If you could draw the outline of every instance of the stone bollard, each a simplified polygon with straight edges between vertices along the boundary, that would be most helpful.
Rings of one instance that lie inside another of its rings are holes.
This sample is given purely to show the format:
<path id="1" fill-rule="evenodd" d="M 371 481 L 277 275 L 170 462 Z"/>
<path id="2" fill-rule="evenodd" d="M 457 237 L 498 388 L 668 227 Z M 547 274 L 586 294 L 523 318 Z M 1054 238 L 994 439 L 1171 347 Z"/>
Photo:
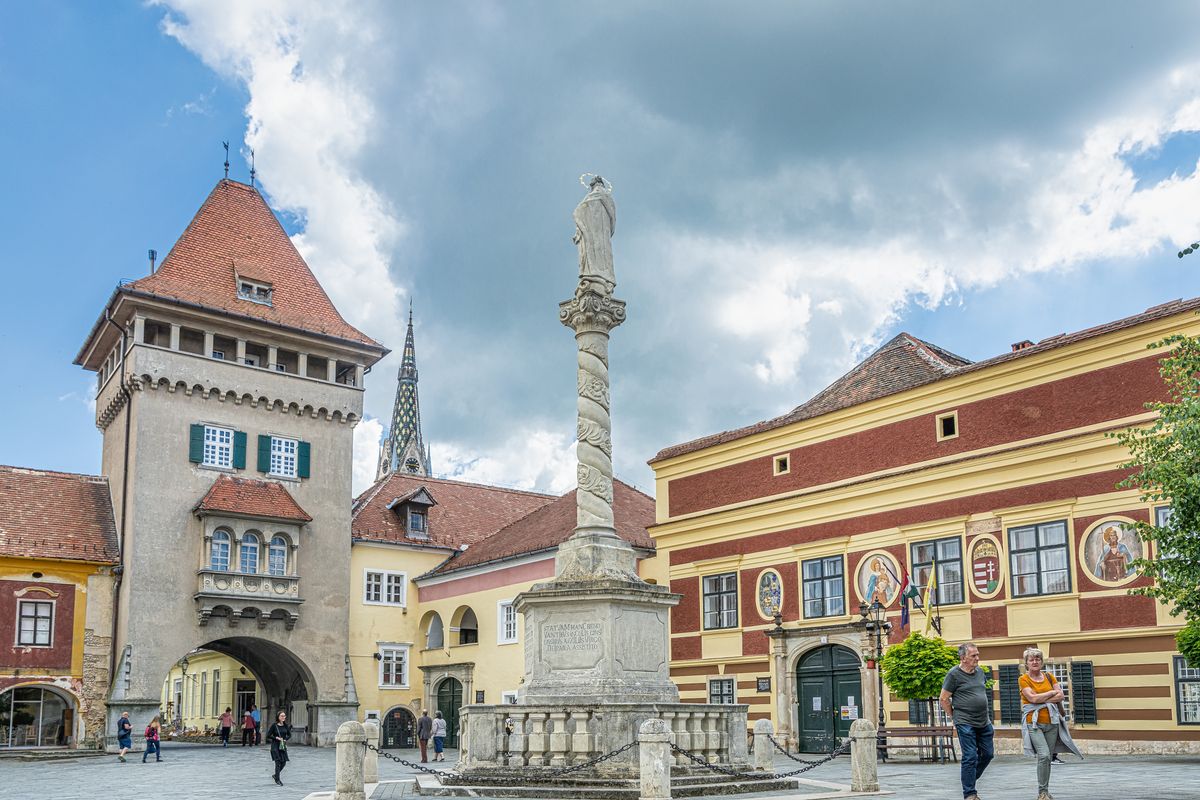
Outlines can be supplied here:
<path id="1" fill-rule="evenodd" d="M 363 761 L 363 777 L 364 783 L 379 783 L 378 752 L 367 747 L 364 752 Z M 379 744 L 380 732 L 378 721 L 370 720 L 363 723 L 367 745 L 377 748 Z"/>
<path id="2" fill-rule="evenodd" d="M 879 790 L 877 767 L 877 744 L 876 729 L 873 723 L 866 719 L 858 719 L 853 722 L 850 729 L 851 749 L 851 791 L 856 792 L 873 792 Z"/>
<path id="3" fill-rule="evenodd" d="M 771 722 L 767 719 L 760 719 L 755 722 L 753 732 L 753 762 L 755 770 L 764 771 L 771 771 L 773 764 L 772 746 L 768 737 L 773 733 Z"/>
<path id="4" fill-rule="evenodd" d="M 640 727 L 638 736 L 640 760 L 640 793 L 639 800 L 669 800 L 671 796 L 671 770 L 672 762 L 670 745 L 672 737 L 669 726 L 663 719 L 652 718 L 645 721 Z"/>
<path id="5" fill-rule="evenodd" d="M 355 721 L 346 721 L 339 726 L 335 737 L 336 749 L 335 786 L 334 800 L 366 800 L 363 776 L 363 754 L 367 738 L 363 725 Z"/>

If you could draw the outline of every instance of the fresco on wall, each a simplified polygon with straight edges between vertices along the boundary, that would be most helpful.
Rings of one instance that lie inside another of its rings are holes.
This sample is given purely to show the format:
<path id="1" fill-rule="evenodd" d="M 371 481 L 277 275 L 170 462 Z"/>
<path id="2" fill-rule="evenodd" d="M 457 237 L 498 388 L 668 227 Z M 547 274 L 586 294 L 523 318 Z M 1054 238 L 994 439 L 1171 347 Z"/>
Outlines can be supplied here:
<path id="1" fill-rule="evenodd" d="M 900 570 L 894 557 L 887 553 L 873 553 L 864 558 L 858 566 L 857 585 L 859 594 L 863 601 L 869 604 L 877 602 L 884 606 L 890 606 L 899 593 L 899 582 L 897 578 Z"/>
<path id="2" fill-rule="evenodd" d="M 762 616 L 769 618 L 782 610 L 782 586 L 778 575 L 774 572 L 765 571 L 759 575 L 757 592 L 759 611 Z"/>
<path id="3" fill-rule="evenodd" d="M 1123 520 L 1107 520 L 1095 526 L 1086 537 L 1083 547 L 1083 557 L 1085 565 L 1094 577 L 1101 581 L 1112 583 L 1120 583 L 1136 577 L 1132 561 L 1143 556 L 1143 546 L 1132 526 Z"/>

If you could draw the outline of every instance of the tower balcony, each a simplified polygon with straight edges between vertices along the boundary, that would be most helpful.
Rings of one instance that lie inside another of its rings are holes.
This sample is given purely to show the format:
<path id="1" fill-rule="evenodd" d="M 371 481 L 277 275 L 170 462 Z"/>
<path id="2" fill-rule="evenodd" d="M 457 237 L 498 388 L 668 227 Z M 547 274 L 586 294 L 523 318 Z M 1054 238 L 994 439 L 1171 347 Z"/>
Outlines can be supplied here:
<path id="1" fill-rule="evenodd" d="M 294 575 L 251 574 L 204 568 L 198 571 L 199 590 L 194 597 L 198 605 L 199 624 L 205 626 L 212 617 L 226 617 L 230 626 L 234 627 L 242 621 L 254 621 L 261 629 L 274 620 L 282 621 L 290 631 L 298 620 L 299 605 L 304 602 L 299 595 L 299 577 Z"/>

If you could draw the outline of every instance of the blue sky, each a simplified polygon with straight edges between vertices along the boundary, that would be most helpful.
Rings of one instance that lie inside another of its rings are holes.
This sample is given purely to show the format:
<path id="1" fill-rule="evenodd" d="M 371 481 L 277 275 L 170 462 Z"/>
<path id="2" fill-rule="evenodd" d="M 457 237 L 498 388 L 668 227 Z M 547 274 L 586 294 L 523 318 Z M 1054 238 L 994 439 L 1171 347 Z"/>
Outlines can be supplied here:
<path id="1" fill-rule="evenodd" d="M 245 180 L 252 146 L 266 195 L 345 317 L 399 351 L 408 300 L 415 301 L 424 429 L 439 475 L 561 492 L 573 484 L 573 341 L 556 320 L 556 304 L 574 288 L 571 210 L 580 197 L 579 174 L 600 171 L 616 186 L 618 294 L 629 302 L 629 320 L 613 338 L 615 457 L 618 475 L 649 489 L 648 458 L 665 446 L 783 413 L 827 385 L 873 347 L 903 329 L 975 360 L 1004 352 L 1010 343 L 1093 326 L 1199 290 L 1200 256 L 1178 260 L 1175 251 L 1200 237 L 1200 64 L 1193 41 L 1200 10 L 1180 2 L 1133 10 L 1078 4 L 1004 4 L 1004 8 L 765 2 L 733 13 L 716 3 L 608 3 L 603 9 L 532 3 L 166 2 L 148 4 L 41 2 L 10 7 L 0 31 L 0 138 L 9 182 L 0 197 L 1 257 L 10 290 L 0 295 L 0 335 L 7 355 L 0 463 L 96 473 L 100 458 L 87 374 L 70 363 L 116 282 L 146 273 L 148 247 L 164 256 L 221 174 L 221 140 L 231 141 L 232 177 Z M 389 415 L 397 354 L 369 375 L 366 420 L 356 432 L 356 485 L 370 478 L 379 418 Z"/>

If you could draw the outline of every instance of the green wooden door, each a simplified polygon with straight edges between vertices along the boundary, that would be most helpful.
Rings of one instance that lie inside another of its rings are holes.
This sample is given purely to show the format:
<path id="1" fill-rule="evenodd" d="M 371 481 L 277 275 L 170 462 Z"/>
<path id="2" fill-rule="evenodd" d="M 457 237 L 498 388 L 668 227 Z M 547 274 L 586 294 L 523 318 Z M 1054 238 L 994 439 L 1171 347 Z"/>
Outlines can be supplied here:
<path id="1" fill-rule="evenodd" d="M 455 678 L 447 678 L 439 685 L 437 693 L 437 707 L 447 724 L 446 747 L 458 747 L 458 739 L 459 711 L 461 707 L 463 694 L 462 684 Z"/>
<path id="2" fill-rule="evenodd" d="M 797 667 L 799 747 L 800 751 L 810 753 L 827 752 L 837 745 L 838 740 L 847 738 L 854 715 L 850 709 L 856 709 L 861 716 L 861 686 L 859 658 L 852 650 L 836 645 L 827 645 L 803 655 Z M 842 708 L 849 712 L 843 717 Z"/>

